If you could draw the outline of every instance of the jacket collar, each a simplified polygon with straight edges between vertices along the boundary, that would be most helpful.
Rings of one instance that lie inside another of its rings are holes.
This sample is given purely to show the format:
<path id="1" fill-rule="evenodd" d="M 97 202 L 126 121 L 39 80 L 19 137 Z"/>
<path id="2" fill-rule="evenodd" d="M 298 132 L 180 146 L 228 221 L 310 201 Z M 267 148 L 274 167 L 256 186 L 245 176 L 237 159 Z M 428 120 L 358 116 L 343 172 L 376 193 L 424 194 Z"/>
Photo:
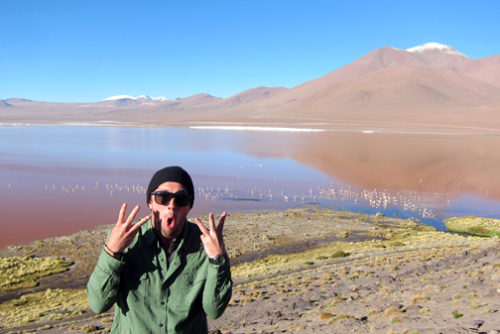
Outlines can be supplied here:
<path id="1" fill-rule="evenodd" d="M 201 233 L 197 225 L 186 220 L 184 227 L 183 234 L 182 238 L 179 245 L 179 249 L 181 248 L 186 251 L 191 251 L 196 250 L 199 246 L 199 242 L 193 242 L 196 237 L 201 243 L 200 237 Z M 152 225 L 151 217 L 148 222 L 147 222 L 141 227 L 141 231 L 143 235 L 144 242 L 148 247 L 152 246 L 155 242 L 159 243 L 159 239 L 156 234 Z"/>

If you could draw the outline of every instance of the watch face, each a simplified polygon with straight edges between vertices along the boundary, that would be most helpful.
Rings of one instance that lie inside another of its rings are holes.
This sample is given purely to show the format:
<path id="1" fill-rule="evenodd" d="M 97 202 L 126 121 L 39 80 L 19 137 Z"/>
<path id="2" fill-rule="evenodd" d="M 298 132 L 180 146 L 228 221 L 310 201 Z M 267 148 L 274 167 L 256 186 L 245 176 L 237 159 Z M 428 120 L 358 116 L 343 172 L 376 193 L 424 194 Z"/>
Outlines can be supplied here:
<path id="1" fill-rule="evenodd" d="M 210 258 L 210 262 L 217 265 L 221 265 L 225 263 L 225 256 L 221 254 L 222 255 L 219 255 L 214 258 Z"/>

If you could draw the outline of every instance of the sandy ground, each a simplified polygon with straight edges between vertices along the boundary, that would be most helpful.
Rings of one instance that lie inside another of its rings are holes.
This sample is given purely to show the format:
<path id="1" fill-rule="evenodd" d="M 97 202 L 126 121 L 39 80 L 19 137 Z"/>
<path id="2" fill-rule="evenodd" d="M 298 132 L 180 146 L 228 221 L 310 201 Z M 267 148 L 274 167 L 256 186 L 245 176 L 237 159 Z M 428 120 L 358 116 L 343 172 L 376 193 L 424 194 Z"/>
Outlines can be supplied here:
<path id="1" fill-rule="evenodd" d="M 236 286 L 232 305 L 221 319 L 211 322 L 212 328 L 220 328 L 222 332 L 241 333 L 422 333 L 500 333 L 500 293 L 498 283 L 500 279 L 499 267 L 493 268 L 492 263 L 498 263 L 499 245 L 488 245 L 469 251 L 460 248 L 419 250 L 404 252 L 383 252 L 357 260 L 348 260 L 319 265 L 312 269 Z"/>
<path id="2" fill-rule="evenodd" d="M 233 298 L 222 318 L 208 321 L 211 333 L 500 333 L 500 243 L 498 238 L 467 237 L 456 234 L 432 231 L 413 222 L 380 216 L 372 216 L 312 208 L 262 212 L 231 216 L 226 223 L 226 242 L 232 260 L 234 285 Z M 71 237 L 49 239 L 29 246 L 29 251 L 39 255 L 59 254 L 70 245 L 77 249 L 65 256 L 77 259 L 75 266 L 67 273 L 43 280 L 37 290 L 43 290 L 51 286 L 83 287 L 107 229 L 101 228 L 94 231 L 86 231 Z M 111 326 L 112 312 L 96 316 L 90 311 L 84 315 L 58 322 L 30 324 L 22 328 L 4 330 L 0 333 L 35 331 L 45 327 L 44 333 L 108 332 Z M 3 250 L 3 256 L 25 252 L 26 248 Z M 1 293 L 0 298 L 9 299 L 16 295 Z M 340 249 L 345 256 L 334 256 Z"/>

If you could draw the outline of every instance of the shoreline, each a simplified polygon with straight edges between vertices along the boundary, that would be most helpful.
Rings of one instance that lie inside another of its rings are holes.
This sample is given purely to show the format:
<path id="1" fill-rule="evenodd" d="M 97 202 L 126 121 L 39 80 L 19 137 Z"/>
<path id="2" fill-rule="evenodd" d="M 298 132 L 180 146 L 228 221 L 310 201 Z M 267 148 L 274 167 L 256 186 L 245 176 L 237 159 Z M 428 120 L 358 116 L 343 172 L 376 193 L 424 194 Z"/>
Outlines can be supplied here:
<path id="1" fill-rule="evenodd" d="M 334 124 L 323 123 L 315 125 L 311 128 L 311 124 L 303 124 L 298 126 L 294 123 L 290 126 L 284 126 L 282 122 L 278 127 L 275 123 L 225 122 L 205 122 L 201 124 L 197 122 L 180 122 L 176 124 L 163 124 L 111 121 L 58 122 L 59 121 L 47 122 L 40 122 L 34 121 L 29 123 L 25 122 L 0 122 L 0 128 L 31 126 L 66 126 L 99 127 L 151 128 L 153 129 L 162 128 L 166 129 L 171 128 L 184 128 L 196 130 L 244 131 L 288 132 L 297 133 L 333 132 L 346 133 L 357 133 L 365 135 L 387 134 L 400 135 L 443 135 L 466 136 L 500 136 L 500 129 L 490 128 L 444 126 L 425 128 L 427 127 L 400 129 L 392 126 L 349 124 L 342 126 Z"/>
<path id="2" fill-rule="evenodd" d="M 443 333 L 468 333 L 468 329 L 495 330 L 500 328 L 500 262 L 497 257 L 500 247 L 499 237 L 483 238 L 437 231 L 433 228 L 409 220 L 312 207 L 307 208 L 228 215 L 224 231 L 226 244 L 232 263 L 233 297 L 227 310 L 221 318 L 209 321 L 210 328 L 221 333 L 313 333 L 336 332 L 423 333 L 431 329 L 444 328 Z M 39 279 L 36 287 L 8 293 L 1 292 L 0 314 L 9 325 L 0 324 L 0 333 L 44 329 L 45 333 L 87 332 L 106 333 L 111 325 L 112 312 L 96 315 L 89 311 L 83 289 L 99 253 L 110 225 L 104 225 L 90 231 L 83 231 L 67 236 L 41 240 L 26 246 L 13 247 L 2 251 L 1 256 L 63 257 L 73 263 L 66 272 Z M 57 303 L 58 297 L 73 303 L 44 309 L 44 304 L 50 304 L 44 297 Z M 237 261 L 250 255 L 252 261 Z M 24 297 L 28 304 L 15 302 Z M 473 321 L 480 319 L 481 325 Z"/>

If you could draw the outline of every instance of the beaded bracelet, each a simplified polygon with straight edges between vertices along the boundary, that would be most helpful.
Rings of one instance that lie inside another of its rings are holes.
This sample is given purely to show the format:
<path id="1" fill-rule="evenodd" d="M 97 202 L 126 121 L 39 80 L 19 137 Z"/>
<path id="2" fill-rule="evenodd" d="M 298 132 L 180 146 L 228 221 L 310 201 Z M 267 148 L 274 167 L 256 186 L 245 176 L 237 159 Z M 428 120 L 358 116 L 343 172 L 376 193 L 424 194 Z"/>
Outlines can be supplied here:
<path id="1" fill-rule="evenodd" d="M 105 252 L 109 254 L 112 257 L 118 260 L 122 260 L 123 256 L 123 253 L 121 252 L 114 252 L 106 245 L 108 244 L 104 244 L 104 248 Z"/>

